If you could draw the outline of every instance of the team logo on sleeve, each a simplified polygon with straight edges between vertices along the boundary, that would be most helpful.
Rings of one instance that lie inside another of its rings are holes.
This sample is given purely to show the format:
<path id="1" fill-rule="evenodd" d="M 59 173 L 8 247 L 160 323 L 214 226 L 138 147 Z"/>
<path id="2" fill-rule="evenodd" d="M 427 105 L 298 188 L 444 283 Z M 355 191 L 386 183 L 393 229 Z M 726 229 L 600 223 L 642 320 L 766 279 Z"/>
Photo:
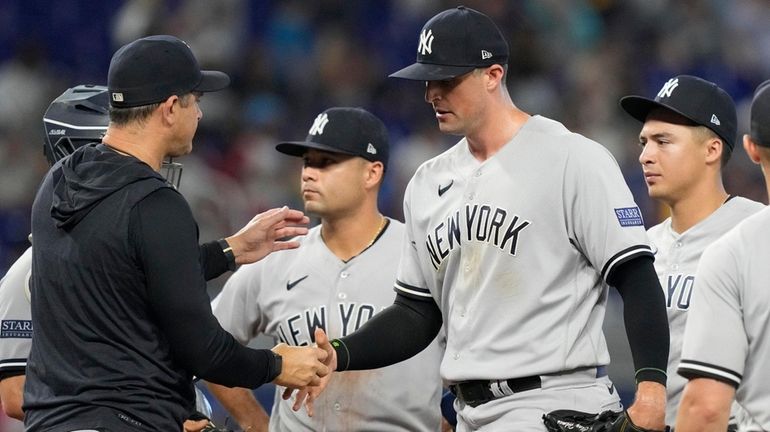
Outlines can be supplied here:
<path id="1" fill-rule="evenodd" d="M 615 208 L 614 211 L 619 222 L 620 226 L 624 227 L 637 226 L 643 226 L 643 221 L 641 213 L 638 207 L 625 207 L 623 208 Z"/>
<path id="2" fill-rule="evenodd" d="M 32 338 L 33 327 L 31 320 L 3 320 L 0 323 L 0 338 Z"/>

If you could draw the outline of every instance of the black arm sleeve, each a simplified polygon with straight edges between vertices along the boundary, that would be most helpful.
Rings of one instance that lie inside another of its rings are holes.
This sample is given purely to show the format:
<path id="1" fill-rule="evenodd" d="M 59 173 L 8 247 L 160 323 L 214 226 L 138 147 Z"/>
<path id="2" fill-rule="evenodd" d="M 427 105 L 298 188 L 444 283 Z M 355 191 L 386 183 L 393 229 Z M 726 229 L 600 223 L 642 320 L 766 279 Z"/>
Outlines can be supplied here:
<path id="1" fill-rule="evenodd" d="M 200 250 L 197 241 L 197 227 L 188 205 L 182 196 L 172 189 L 164 188 L 154 192 L 143 199 L 132 209 L 129 231 L 138 259 L 145 273 L 148 303 L 161 333 L 167 340 L 175 361 L 185 369 L 200 378 L 223 385 L 253 388 L 267 382 L 274 361 L 268 350 L 255 350 L 243 346 L 221 327 L 212 313 L 201 266 Z"/>
<path id="2" fill-rule="evenodd" d="M 385 367 L 410 358 L 422 351 L 431 343 L 438 333 L 443 323 L 441 312 L 434 301 L 417 300 L 397 294 L 394 304 L 376 315 L 357 331 L 343 338 L 332 341 L 337 354 L 337 370 L 364 370 Z"/>
<path id="3" fill-rule="evenodd" d="M 637 381 L 653 381 L 665 385 L 670 339 L 669 329 L 664 295 L 654 268 L 652 256 L 640 256 L 624 263 L 614 269 L 608 278 L 608 283 L 616 288 L 623 300 L 624 306 L 624 321 L 635 367 Z"/>
<path id="4" fill-rule="evenodd" d="M 228 270 L 228 260 L 217 241 L 212 241 L 200 245 L 200 261 L 203 268 L 203 274 L 206 281 L 216 278 Z"/>

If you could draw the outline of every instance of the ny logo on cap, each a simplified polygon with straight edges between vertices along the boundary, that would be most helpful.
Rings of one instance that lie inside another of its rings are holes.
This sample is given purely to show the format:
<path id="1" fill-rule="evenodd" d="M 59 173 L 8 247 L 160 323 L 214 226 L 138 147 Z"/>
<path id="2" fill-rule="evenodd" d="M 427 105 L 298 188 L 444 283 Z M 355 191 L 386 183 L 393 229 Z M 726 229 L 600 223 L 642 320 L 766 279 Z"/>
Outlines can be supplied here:
<path id="1" fill-rule="evenodd" d="M 432 30 L 427 31 L 423 30 L 420 35 L 419 45 L 417 51 L 423 55 L 430 54 L 432 53 L 432 45 L 434 38 L 432 34 Z"/>
<path id="2" fill-rule="evenodd" d="M 678 85 L 678 78 L 672 78 L 666 82 L 657 95 L 658 98 L 667 97 L 671 97 L 673 91 Z"/>
<path id="3" fill-rule="evenodd" d="M 313 124 L 310 129 L 308 133 L 311 135 L 318 135 L 322 134 L 325 127 L 329 121 L 327 113 L 320 113 L 315 119 Z"/>

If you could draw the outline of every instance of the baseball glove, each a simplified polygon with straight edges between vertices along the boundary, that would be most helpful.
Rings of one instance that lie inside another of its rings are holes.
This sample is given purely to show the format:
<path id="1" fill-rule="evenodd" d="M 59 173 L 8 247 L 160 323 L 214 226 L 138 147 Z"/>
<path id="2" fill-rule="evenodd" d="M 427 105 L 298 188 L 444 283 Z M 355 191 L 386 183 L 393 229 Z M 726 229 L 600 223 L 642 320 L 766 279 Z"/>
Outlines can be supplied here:
<path id="1" fill-rule="evenodd" d="M 556 410 L 543 415 L 543 420 L 548 431 L 551 432 L 667 432 L 671 429 L 667 428 L 663 431 L 655 431 L 639 427 L 633 424 L 625 411 L 621 412 L 607 411 L 597 414 L 588 413 L 571 410 Z"/>

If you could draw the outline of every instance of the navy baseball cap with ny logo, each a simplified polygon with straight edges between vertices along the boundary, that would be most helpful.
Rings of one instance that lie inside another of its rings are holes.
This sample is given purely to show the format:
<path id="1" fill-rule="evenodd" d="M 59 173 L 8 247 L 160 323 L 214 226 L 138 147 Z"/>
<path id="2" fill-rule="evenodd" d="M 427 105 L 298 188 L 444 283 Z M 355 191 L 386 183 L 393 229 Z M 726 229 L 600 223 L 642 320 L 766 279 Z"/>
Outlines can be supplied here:
<path id="1" fill-rule="evenodd" d="M 620 101 L 621 107 L 630 115 L 641 122 L 645 122 L 648 115 L 654 108 L 664 108 L 679 114 L 697 125 L 707 127 L 723 139 L 726 144 L 733 150 L 737 135 L 737 119 L 736 110 L 733 99 L 722 89 L 712 82 L 691 75 L 680 75 L 668 80 L 663 86 L 654 99 L 647 98 L 640 96 L 625 96 Z"/>
<path id="2" fill-rule="evenodd" d="M 482 13 L 464 6 L 458 6 L 457 8 L 446 10 L 432 17 L 423 27 L 418 42 L 416 63 L 389 75 L 390 77 L 424 81 L 447 80 L 467 73 L 477 68 L 482 68 L 497 64 L 504 65 L 508 63 L 509 49 L 507 42 L 498 28 L 490 18 Z"/>
<path id="3" fill-rule="evenodd" d="M 361 108 L 343 107 L 332 107 L 317 115 L 304 141 L 283 142 L 276 145 L 276 151 L 293 156 L 303 156 L 308 149 L 315 149 L 334 153 L 338 153 L 361 157 L 372 162 L 379 161 L 387 166 L 389 151 L 388 133 L 385 126 L 381 120 L 369 112 Z"/>

